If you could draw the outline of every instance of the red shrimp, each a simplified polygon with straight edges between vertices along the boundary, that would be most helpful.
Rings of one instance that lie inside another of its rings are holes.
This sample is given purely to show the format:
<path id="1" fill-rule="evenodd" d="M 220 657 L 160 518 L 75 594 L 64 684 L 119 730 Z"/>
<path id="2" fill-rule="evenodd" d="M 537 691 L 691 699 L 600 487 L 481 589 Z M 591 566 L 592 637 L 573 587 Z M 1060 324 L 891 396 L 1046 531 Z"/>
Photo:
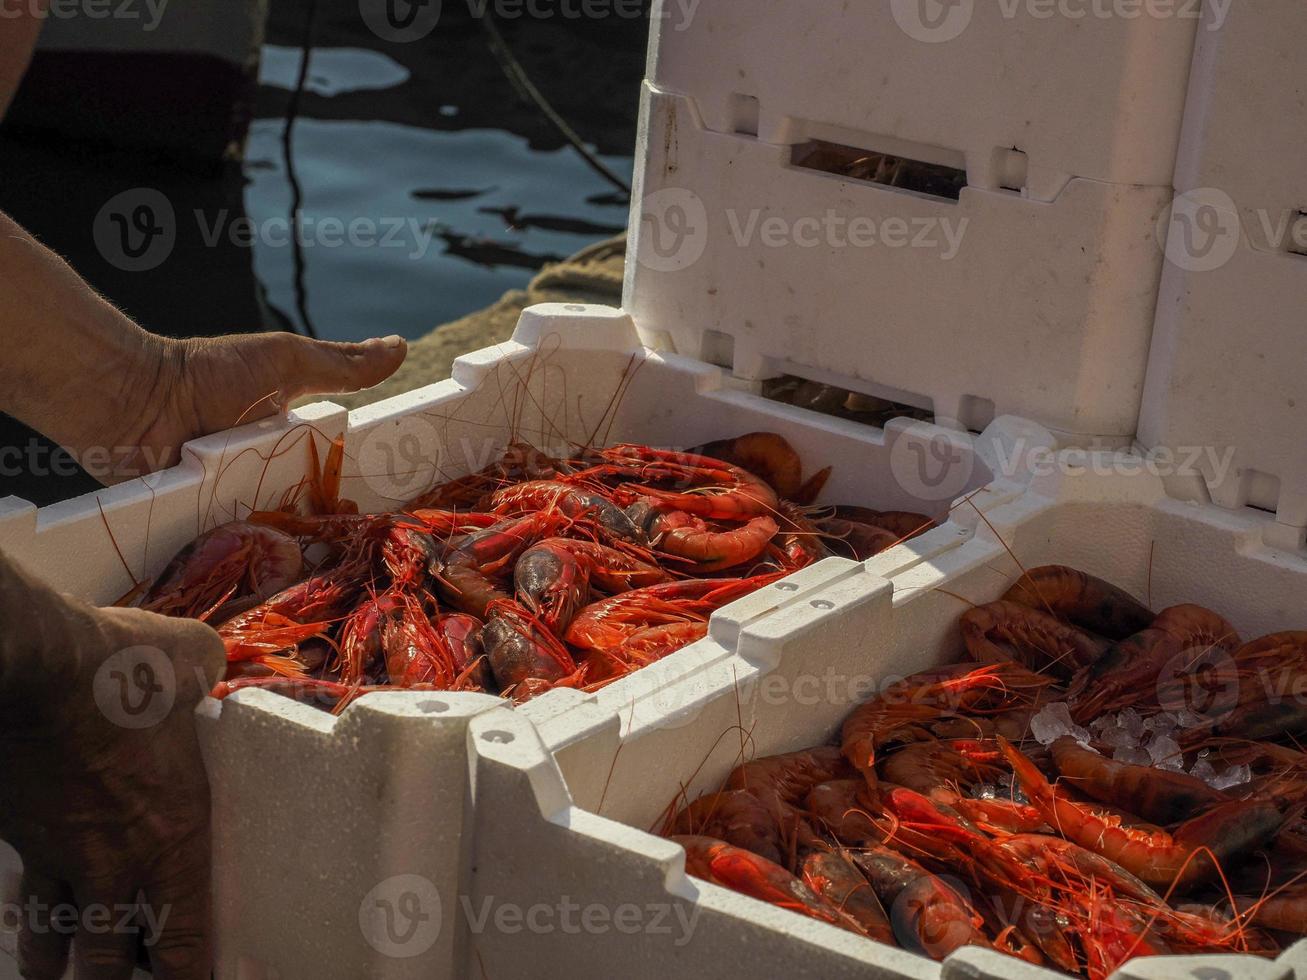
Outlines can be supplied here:
<path id="1" fill-rule="evenodd" d="M 236 521 L 219 526 L 201 535 L 178 552 L 156 579 L 142 600 L 142 608 L 165 615 L 205 619 L 220 606 L 232 599 L 248 595 L 263 600 L 283 590 L 300 578 L 303 572 L 303 557 L 298 543 L 292 538 L 272 528 Z"/>

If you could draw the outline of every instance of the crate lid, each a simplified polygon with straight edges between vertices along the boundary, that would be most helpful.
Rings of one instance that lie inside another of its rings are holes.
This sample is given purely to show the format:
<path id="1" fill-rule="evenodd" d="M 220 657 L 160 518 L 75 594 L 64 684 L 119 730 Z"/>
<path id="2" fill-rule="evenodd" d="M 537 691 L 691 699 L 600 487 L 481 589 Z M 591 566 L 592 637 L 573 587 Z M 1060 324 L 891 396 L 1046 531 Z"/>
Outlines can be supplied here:
<path id="1" fill-rule="evenodd" d="M 1013 191 L 949 184 L 947 165 L 926 169 L 918 187 L 892 187 L 864 178 L 845 154 L 861 135 L 812 123 L 790 133 L 797 143 L 774 144 L 747 134 L 713 132 L 692 99 L 645 85 L 624 304 L 648 340 L 757 380 L 790 374 L 932 410 L 940 422 L 978 431 L 997 415 L 1025 416 L 1078 443 L 1127 444 L 1135 435 L 1162 257 L 1155 228 L 1171 196 L 1170 188 L 1071 180 L 1047 203 Z M 834 174 L 827 153 L 852 173 Z"/>
<path id="2" fill-rule="evenodd" d="M 699 0 L 662 0 L 654 9 L 649 79 L 660 88 L 691 97 L 710 132 L 750 131 L 772 144 L 793 142 L 794 128 L 810 120 L 890 139 L 943 148 L 963 156 L 972 187 L 999 187 L 1003 152 L 1016 147 L 1027 159 L 1032 187 L 1056 187 L 1072 176 L 1122 183 L 1169 184 L 1172 177 L 1198 17 L 1207 4 L 1176 4 L 1130 15 L 1129 6 L 1088 2 L 1056 4 L 1027 0 L 897 0 L 851 3 L 846 0 Z"/>

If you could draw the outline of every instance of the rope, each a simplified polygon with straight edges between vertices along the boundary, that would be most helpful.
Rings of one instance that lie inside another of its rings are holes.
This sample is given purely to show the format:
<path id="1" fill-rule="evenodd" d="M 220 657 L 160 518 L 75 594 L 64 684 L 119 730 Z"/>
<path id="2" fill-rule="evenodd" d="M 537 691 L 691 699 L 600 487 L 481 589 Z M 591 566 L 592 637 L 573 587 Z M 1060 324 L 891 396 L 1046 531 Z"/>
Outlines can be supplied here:
<path id="1" fill-rule="evenodd" d="M 492 11 L 487 7 L 483 16 L 479 18 L 485 28 L 489 47 L 507 78 L 524 98 L 534 103 L 563 137 L 576 151 L 590 167 L 614 186 L 629 196 L 631 192 L 630 186 L 591 151 L 580 136 L 557 111 L 530 79 L 520 63 L 512 53 L 494 21 Z"/>

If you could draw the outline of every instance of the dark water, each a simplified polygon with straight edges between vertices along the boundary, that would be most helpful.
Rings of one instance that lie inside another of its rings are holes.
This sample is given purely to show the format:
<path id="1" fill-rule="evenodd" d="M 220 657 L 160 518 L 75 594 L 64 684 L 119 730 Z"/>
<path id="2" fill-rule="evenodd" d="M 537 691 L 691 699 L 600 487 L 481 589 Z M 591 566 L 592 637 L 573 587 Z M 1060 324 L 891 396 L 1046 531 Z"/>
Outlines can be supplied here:
<path id="1" fill-rule="evenodd" d="M 365 25 L 357 0 L 272 0 L 253 125 L 243 166 L 203 173 L 124 147 L 84 144 L 0 128 L 0 207 L 62 255 L 97 289 L 148 328 L 173 337 L 277 329 L 305 330 L 305 319 L 322 338 L 352 339 L 394 332 L 412 338 L 495 301 L 507 289 L 524 286 L 538 269 L 626 226 L 627 198 L 586 164 L 492 57 L 485 24 L 456 0 L 446 0 L 438 26 L 423 39 L 406 44 L 382 40 Z M 567 17 L 556 14 L 497 22 L 505 44 L 527 75 L 583 140 L 622 179 L 629 183 L 648 28 L 647 17 Z M 115 196 L 144 189 L 165 195 L 176 214 L 176 240 L 165 262 L 144 271 L 125 271 L 108 258 L 92 232 L 98 215 Z M 59 469 L 0 474 L 0 497 L 13 493 L 44 504 L 95 486 L 65 459 Z M 282 136 L 304 44 L 312 48 L 307 83 L 298 98 L 288 166 Z M 25 446 L 36 440 L 44 459 L 52 448 L 16 421 L 0 415 L 0 444 Z M 302 245 L 297 251 L 288 238 L 293 175 L 301 189 Z"/>
<path id="2" fill-rule="evenodd" d="M 538 268 L 626 227 L 627 197 L 592 169 L 510 82 L 492 52 L 484 25 L 458 3 L 446 3 L 434 31 L 411 44 L 382 41 L 367 28 L 354 3 L 321 7 L 312 28 L 313 51 L 291 142 L 291 164 L 302 193 L 304 298 L 311 325 L 323 337 L 342 339 L 394 332 L 411 337 L 493 302 L 508 289 L 524 286 Z M 495 21 L 507 46 L 532 81 L 605 164 L 629 185 L 648 20 L 617 17 L 583 19 L 554 16 Z M 247 150 L 245 207 L 256 226 L 286 218 L 293 197 L 282 140 L 287 104 L 299 70 L 305 23 L 303 0 L 275 5 L 262 65 L 259 110 Z M 300 329 L 293 248 L 256 239 L 253 265 L 270 304 Z M 354 227 L 353 243 L 334 244 L 332 220 Z"/>
<path id="3" fill-rule="evenodd" d="M 302 192 L 304 286 L 310 320 L 320 336 L 337 339 L 393 333 L 414 337 L 467 312 L 491 304 L 508 289 L 523 286 L 542 264 L 564 258 L 592 241 L 623 230 L 627 203 L 569 147 L 536 150 L 521 136 L 493 128 L 437 131 L 381 120 L 330 120 L 303 118 L 293 127 L 292 160 Z M 273 227 L 290 212 L 291 193 L 282 146 L 283 120 L 256 120 L 249 142 L 245 207 L 255 226 Z M 254 242 L 254 267 L 272 305 L 295 316 L 294 253 L 273 238 Z M 373 52 L 341 49 L 316 53 L 314 75 L 322 84 L 349 86 L 396 64 Z M 298 63 L 299 51 L 265 51 L 265 72 Z M 604 162 L 630 179 L 630 157 L 608 156 Z M 457 117 L 458 107 L 441 106 L 445 118 Z"/>

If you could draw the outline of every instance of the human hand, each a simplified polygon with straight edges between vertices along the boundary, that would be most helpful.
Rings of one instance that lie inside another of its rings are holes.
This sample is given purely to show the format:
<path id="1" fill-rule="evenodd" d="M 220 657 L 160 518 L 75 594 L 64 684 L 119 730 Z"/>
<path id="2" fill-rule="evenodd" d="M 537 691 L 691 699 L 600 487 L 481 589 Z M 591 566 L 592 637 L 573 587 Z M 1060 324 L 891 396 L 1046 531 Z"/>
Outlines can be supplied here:
<path id="1" fill-rule="evenodd" d="M 85 446 L 112 447 L 108 467 L 92 467 L 93 475 L 105 483 L 118 482 L 177 464 L 185 441 L 285 411 L 301 395 L 354 392 L 381 383 L 401 365 L 407 353 L 406 343 L 398 336 L 355 343 L 323 342 L 284 332 L 186 340 L 166 340 L 146 333 L 139 352 L 125 361 L 124 370 L 130 380 L 121 389 L 136 402 L 104 419 L 101 413 L 86 413 L 85 434 L 79 441 Z"/>
<path id="2" fill-rule="evenodd" d="M 23 859 L 18 948 L 21 975 L 39 980 L 62 977 L 71 941 L 78 980 L 131 977 L 139 938 L 144 938 L 155 977 L 203 980 L 211 975 L 209 792 L 195 730 L 194 709 L 225 669 L 224 646 L 214 631 L 198 621 L 160 617 L 134 609 L 97 609 L 54 593 L 0 560 L 0 609 L 8 636 L 0 644 L 0 833 Z"/>
<path id="3" fill-rule="evenodd" d="M 407 354 L 406 343 L 397 336 L 356 344 L 321 342 L 285 332 L 172 341 L 146 331 L 92 290 L 72 269 L 4 214 L 0 214 L 0 341 L 0 407 L 66 449 L 92 476 L 109 485 L 177 464 L 185 441 L 281 412 L 300 395 L 354 392 L 380 383 L 396 370 Z"/>

